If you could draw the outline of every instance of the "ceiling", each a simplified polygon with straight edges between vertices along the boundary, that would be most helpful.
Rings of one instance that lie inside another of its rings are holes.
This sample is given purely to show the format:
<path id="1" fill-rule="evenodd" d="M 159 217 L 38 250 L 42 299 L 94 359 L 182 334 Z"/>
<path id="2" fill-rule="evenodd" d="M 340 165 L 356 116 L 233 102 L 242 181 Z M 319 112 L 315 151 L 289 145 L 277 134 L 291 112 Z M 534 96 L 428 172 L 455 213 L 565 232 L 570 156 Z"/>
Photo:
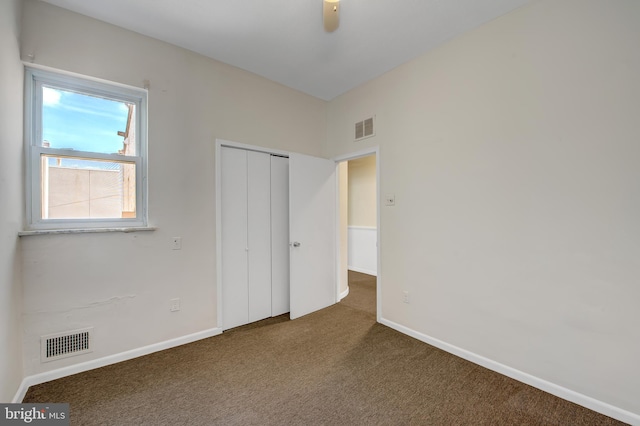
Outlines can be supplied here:
<path id="1" fill-rule="evenodd" d="M 340 26 L 334 33 L 325 33 L 322 21 L 322 0 L 43 0 L 49 3 L 179 46 L 243 69 L 324 100 L 329 100 L 422 54 L 465 32 L 523 5 L 530 0 L 340 0 Z"/>

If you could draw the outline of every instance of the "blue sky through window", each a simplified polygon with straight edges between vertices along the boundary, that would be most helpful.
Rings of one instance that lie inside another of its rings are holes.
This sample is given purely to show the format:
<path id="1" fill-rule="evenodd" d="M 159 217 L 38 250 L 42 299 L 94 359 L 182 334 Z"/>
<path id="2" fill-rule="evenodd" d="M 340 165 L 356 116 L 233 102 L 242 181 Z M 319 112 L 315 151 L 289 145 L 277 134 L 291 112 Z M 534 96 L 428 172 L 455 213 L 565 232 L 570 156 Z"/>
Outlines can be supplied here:
<path id="1" fill-rule="evenodd" d="M 114 154 L 123 148 L 123 137 L 118 135 L 118 131 L 125 132 L 127 123 L 128 111 L 126 103 L 48 87 L 43 87 L 42 131 L 43 141 L 48 141 L 51 148 Z"/>

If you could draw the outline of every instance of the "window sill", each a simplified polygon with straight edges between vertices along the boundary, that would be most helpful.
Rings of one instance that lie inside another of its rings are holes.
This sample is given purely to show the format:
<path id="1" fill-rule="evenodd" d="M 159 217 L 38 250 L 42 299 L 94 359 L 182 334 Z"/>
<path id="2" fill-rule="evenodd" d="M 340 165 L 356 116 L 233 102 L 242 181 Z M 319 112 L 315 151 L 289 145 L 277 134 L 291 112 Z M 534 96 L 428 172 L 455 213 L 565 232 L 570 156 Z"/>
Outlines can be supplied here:
<path id="1" fill-rule="evenodd" d="M 18 232 L 18 237 L 41 235 L 70 234 L 99 233 L 108 233 L 117 232 L 126 233 L 146 231 L 155 231 L 157 227 L 128 227 L 124 228 L 112 227 L 110 228 L 97 228 L 75 229 L 56 229 L 40 230 L 22 231 Z"/>

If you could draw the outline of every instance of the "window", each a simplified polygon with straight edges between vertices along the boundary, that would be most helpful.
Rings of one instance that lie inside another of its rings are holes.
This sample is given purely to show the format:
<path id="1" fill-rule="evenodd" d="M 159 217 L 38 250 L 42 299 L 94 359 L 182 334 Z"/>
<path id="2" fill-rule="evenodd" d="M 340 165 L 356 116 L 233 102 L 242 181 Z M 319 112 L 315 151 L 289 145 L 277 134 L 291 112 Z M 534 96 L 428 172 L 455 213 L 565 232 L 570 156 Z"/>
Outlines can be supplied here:
<path id="1" fill-rule="evenodd" d="M 32 229 L 50 229 L 132 227 L 146 226 L 146 104 L 147 94 L 145 90 L 37 69 L 26 68 L 26 87 L 27 195 L 28 226 Z"/>

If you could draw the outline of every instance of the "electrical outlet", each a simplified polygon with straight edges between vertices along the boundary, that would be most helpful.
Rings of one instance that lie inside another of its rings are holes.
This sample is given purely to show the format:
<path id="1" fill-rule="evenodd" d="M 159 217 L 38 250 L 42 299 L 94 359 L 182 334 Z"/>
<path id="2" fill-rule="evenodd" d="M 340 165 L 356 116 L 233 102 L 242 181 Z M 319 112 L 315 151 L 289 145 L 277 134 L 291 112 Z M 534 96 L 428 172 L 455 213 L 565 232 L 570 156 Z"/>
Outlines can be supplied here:
<path id="1" fill-rule="evenodd" d="M 395 195 L 393 194 L 386 194 L 384 198 L 385 204 L 387 206 L 395 206 Z"/>
<path id="2" fill-rule="evenodd" d="M 409 292 L 407 291 L 403 291 L 403 302 L 408 304 L 409 302 Z"/>
<path id="3" fill-rule="evenodd" d="M 180 298 L 170 299 L 170 310 L 171 312 L 175 312 L 180 310 Z"/>
<path id="4" fill-rule="evenodd" d="M 173 237 L 173 238 L 171 241 L 172 249 L 175 250 L 181 250 L 182 246 L 182 237 Z"/>

